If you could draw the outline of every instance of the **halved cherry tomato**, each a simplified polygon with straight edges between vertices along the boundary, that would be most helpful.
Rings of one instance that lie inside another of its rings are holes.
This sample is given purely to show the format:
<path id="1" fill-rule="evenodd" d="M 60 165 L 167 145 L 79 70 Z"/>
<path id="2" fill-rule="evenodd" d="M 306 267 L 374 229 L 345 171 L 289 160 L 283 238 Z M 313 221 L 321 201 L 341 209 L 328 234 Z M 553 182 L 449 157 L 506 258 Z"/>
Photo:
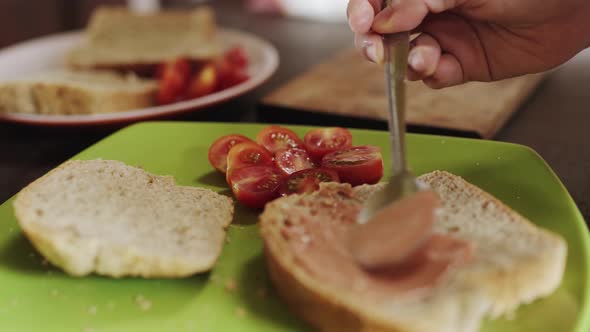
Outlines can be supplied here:
<path id="1" fill-rule="evenodd" d="M 175 102 L 182 97 L 187 87 L 190 77 L 192 68 L 189 60 L 182 58 L 176 59 L 178 60 L 168 62 L 163 64 L 161 70 L 161 76 L 159 84 L 159 89 L 156 98 L 158 104 L 167 104 Z"/>
<path id="2" fill-rule="evenodd" d="M 252 141 L 238 143 L 230 149 L 227 158 L 227 164 L 226 179 L 231 186 L 231 173 L 235 170 L 252 166 L 273 166 L 273 156 L 263 147 Z"/>
<path id="3" fill-rule="evenodd" d="M 331 128 L 320 128 L 309 131 L 304 137 L 305 148 L 313 159 L 319 161 L 327 154 L 336 151 L 346 149 L 352 147 L 352 135 L 350 131 L 344 128 L 333 127 Z"/>
<path id="4" fill-rule="evenodd" d="M 237 135 L 227 135 L 220 138 L 215 141 L 210 147 L 208 153 L 208 159 L 211 165 L 218 171 L 225 174 L 227 170 L 227 158 L 228 154 L 232 147 L 240 143 L 247 142 L 254 142 L 246 136 L 235 134 Z"/>
<path id="5" fill-rule="evenodd" d="M 243 82 L 249 79 L 249 76 L 241 69 L 232 64 L 225 58 L 216 62 L 215 66 L 218 74 L 219 79 L 218 90 L 222 90 L 234 86 Z"/>
<path id="6" fill-rule="evenodd" d="M 291 148 L 293 149 L 281 150 L 275 154 L 275 164 L 279 170 L 281 170 L 285 175 L 289 175 L 298 171 L 311 168 L 315 166 L 308 154 L 305 150 L 297 148 Z"/>
<path id="7" fill-rule="evenodd" d="M 216 68 L 213 64 L 208 64 L 202 67 L 197 74 L 193 76 L 188 85 L 188 89 L 185 95 L 189 98 L 196 98 L 204 96 L 212 93 L 218 88 L 219 84 L 219 79 Z"/>
<path id="8" fill-rule="evenodd" d="M 284 182 L 279 191 L 282 196 L 296 193 L 300 194 L 305 193 L 309 193 L 319 189 L 320 182 L 339 182 L 339 176 L 335 171 L 323 168 L 315 168 L 311 169 L 307 169 L 296 172 L 288 176 L 288 177 Z"/>
<path id="9" fill-rule="evenodd" d="M 383 167 L 382 156 L 379 148 L 374 146 L 359 146 L 327 154 L 322 160 L 321 166 L 337 172 L 342 182 L 347 182 L 354 186 L 364 184 L 373 184 L 378 182 L 383 176 Z"/>
<path id="10" fill-rule="evenodd" d="M 261 130 L 257 135 L 256 140 L 259 144 L 263 146 L 274 155 L 279 151 L 291 148 L 303 148 L 304 144 L 302 140 L 298 137 L 296 133 L 289 129 L 283 127 L 277 126 L 270 126 Z"/>
<path id="11" fill-rule="evenodd" d="M 224 55 L 225 59 L 231 64 L 237 68 L 241 70 L 245 69 L 248 65 L 249 61 L 246 53 L 244 49 L 238 46 L 235 46 L 226 51 Z"/>
<path id="12" fill-rule="evenodd" d="M 284 180 L 284 176 L 276 168 L 267 166 L 253 166 L 239 169 L 232 172 L 230 179 L 232 190 L 238 201 L 247 206 L 253 208 L 263 208 L 266 203 L 278 197 L 279 195 L 278 191 Z"/>

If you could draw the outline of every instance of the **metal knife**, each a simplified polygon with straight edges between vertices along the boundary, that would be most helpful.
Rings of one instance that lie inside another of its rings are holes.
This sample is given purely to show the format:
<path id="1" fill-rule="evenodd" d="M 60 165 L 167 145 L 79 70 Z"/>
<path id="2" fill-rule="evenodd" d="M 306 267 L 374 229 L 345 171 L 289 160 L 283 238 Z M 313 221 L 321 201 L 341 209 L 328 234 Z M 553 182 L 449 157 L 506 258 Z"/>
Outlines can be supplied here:
<path id="1" fill-rule="evenodd" d="M 376 192 L 365 202 L 357 219 L 358 224 L 365 224 L 383 207 L 409 194 L 416 192 L 418 189 L 415 177 L 408 170 L 406 165 L 405 152 L 405 79 L 408 62 L 410 32 L 402 32 L 383 36 L 384 48 L 384 61 L 385 77 L 388 100 L 389 126 L 391 149 L 391 176 L 388 183 L 383 189 Z"/>

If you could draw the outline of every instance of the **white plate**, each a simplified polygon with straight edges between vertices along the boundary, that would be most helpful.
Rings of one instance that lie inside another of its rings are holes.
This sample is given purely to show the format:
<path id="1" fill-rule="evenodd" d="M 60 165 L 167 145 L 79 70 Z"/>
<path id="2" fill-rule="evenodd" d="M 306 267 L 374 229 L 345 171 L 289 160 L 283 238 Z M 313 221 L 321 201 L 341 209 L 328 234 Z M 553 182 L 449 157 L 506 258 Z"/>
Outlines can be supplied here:
<path id="1" fill-rule="evenodd" d="M 11 113 L 0 114 L 0 121 L 24 123 L 38 125 L 46 125 L 69 126 L 126 123 L 157 118 L 196 110 L 237 97 L 257 87 L 266 81 L 277 69 L 279 61 L 278 52 L 270 43 L 246 32 L 221 28 L 219 32 L 219 39 L 228 47 L 238 45 L 244 48 L 250 60 L 248 71 L 250 79 L 233 87 L 202 97 L 167 105 L 112 113 L 88 115 L 46 115 Z M 0 51 L 0 81 L 5 81 L 27 74 L 64 67 L 64 58 L 69 49 L 81 43 L 84 37 L 83 32 L 77 31 L 53 35 L 25 42 Z"/>

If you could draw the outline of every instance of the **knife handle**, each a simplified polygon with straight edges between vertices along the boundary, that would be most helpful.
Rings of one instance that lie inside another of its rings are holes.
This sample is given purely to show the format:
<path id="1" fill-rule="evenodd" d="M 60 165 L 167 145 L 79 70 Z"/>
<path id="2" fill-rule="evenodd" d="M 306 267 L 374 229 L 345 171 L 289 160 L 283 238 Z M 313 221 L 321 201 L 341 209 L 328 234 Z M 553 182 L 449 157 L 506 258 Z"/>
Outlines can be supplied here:
<path id="1" fill-rule="evenodd" d="M 406 123 L 405 119 L 406 105 L 405 79 L 407 68 L 407 63 L 409 48 L 409 32 L 403 32 L 383 36 L 385 61 L 384 60 L 385 77 L 388 101 L 388 124 L 390 133 L 392 166 L 392 175 L 404 173 L 407 169 L 405 157 L 405 141 Z"/>

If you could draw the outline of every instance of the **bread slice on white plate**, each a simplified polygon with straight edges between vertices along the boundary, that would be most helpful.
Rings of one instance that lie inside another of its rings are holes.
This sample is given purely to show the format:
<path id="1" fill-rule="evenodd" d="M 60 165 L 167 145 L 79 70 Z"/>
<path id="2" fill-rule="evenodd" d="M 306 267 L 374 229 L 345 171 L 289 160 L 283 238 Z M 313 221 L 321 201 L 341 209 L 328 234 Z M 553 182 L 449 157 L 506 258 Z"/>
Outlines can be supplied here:
<path id="1" fill-rule="evenodd" d="M 72 115 L 110 113 L 153 106 L 154 96 L 158 88 L 157 81 L 138 78 L 134 75 L 122 75 L 108 71 L 79 71 L 57 70 L 37 74 L 10 81 L 0 82 L 0 112 L 54 115 Z"/>
<path id="2" fill-rule="evenodd" d="M 415 297 L 410 291 L 377 302 L 373 298 L 320 281 L 299 264 L 281 233 L 287 221 L 292 222 L 300 218 L 315 222 L 333 222 L 328 217 L 335 200 L 343 200 L 350 204 L 360 205 L 378 185 L 357 187 L 352 190 L 346 184 L 324 184 L 321 191 L 309 195 L 284 197 L 268 204 L 261 218 L 261 228 L 270 276 L 279 294 L 296 314 L 321 331 L 446 332 L 477 332 L 484 317 L 494 318 L 511 313 L 520 305 L 550 294 L 559 286 L 564 272 L 567 252 L 566 242 L 559 236 L 536 226 L 489 194 L 470 184 L 461 178 L 446 172 L 437 171 L 419 177 L 441 196 L 443 208 L 434 230 L 475 244 L 474 259 L 466 265 L 457 268 L 423 297 Z"/>
<path id="3" fill-rule="evenodd" d="M 205 5 L 192 10 L 170 10 L 146 14 L 137 13 L 121 7 L 100 7 L 93 14 L 86 29 L 86 42 L 72 50 L 67 56 L 67 63 L 71 66 L 77 68 L 121 68 L 159 64 L 165 61 L 183 57 L 195 60 L 209 60 L 219 55 L 222 50 L 216 36 L 216 27 L 214 11 Z"/>
<path id="4" fill-rule="evenodd" d="M 152 175 L 139 168 L 128 166 L 119 161 L 101 160 L 69 161 L 29 185 L 18 194 L 14 203 L 15 214 L 22 229 L 31 242 L 48 261 L 74 276 L 83 276 L 94 272 L 98 274 L 112 277 L 137 276 L 148 278 L 170 278 L 185 277 L 211 269 L 220 255 L 226 234 L 226 229 L 232 221 L 234 209 L 232 199 L 207 189 L 176 185 L 173 177 Z"/>

